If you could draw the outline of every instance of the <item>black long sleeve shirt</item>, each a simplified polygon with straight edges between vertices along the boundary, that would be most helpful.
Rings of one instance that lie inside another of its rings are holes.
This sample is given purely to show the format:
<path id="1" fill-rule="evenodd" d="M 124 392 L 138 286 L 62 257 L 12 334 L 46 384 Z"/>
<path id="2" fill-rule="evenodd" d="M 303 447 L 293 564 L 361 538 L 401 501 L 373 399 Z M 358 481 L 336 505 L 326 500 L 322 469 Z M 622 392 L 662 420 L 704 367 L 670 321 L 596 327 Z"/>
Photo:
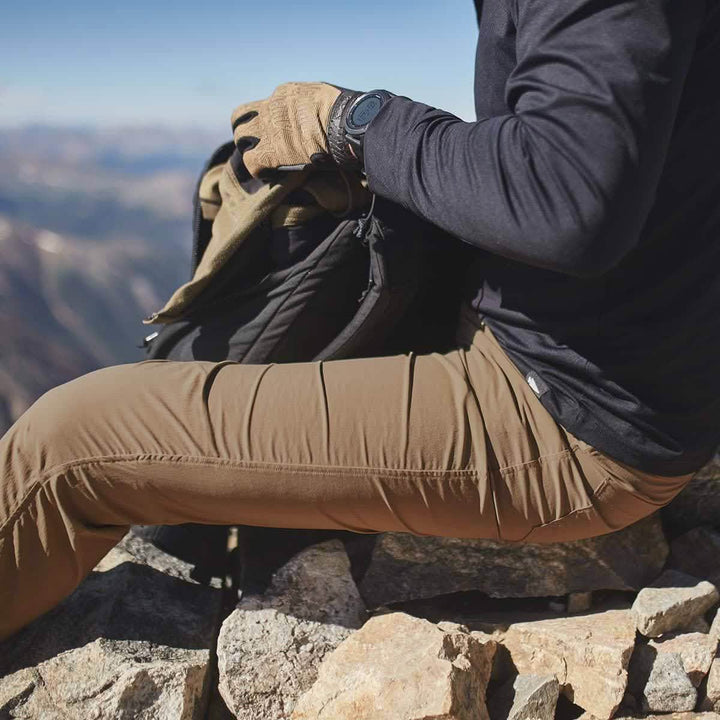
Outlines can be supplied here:
<path id="1" fill-rule="evenodd" d="M 477 248 L 476 261 L 468 275 L 474 306 L 556 420 L 577 436 L 619 460 L 649 472 L 674 476 L 695 470 L 708 460 L 720 441 L 720 23 L 720 0 L 476 0 L 479 23 L 475 89 L 477 122 L 464 122 L 451 114 L 402 97 L 391 99 L 370 126 L 365 143 L 365 165 L 372 190 L 401 204 Z"/>

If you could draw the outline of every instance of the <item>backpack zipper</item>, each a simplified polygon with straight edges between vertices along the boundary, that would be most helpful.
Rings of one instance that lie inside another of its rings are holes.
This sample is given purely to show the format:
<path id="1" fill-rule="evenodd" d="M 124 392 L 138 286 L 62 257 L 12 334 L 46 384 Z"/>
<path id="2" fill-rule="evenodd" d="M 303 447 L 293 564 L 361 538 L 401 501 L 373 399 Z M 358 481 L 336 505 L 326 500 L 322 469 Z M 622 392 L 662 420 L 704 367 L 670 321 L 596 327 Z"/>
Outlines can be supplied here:
<path id="1" fill-rule="evenodd" d="M 367 241 L 366 237 L 370 222 L 374 214 L 376 198 L 376 194 L 373 193 L 371 204 L 367 214 L 358 219 L 356 228 L 354 232 L 355 236 L 362 241 L 363 245 L 367 245 Z"/>
<path id="2" fill-rule="evenodd" d="M 159 335 L 159 332 L 154 332 L 144 338 L 141 345 L 135 346 L 140 349 L 147 349 Z"/>
<path id="3" fill-rule="evenodd" d="M 368 246 L 367 234 L 369 226 L 374 214 L 376 198 L 376 194 L 373 193 L 371 204 L 367 214 L 361 217 L 358 221 L 354 233 L 364 246 Z M 368 284 L 358 300 L 358 303 L 362 303 L 373 288 L 375 284 L 374 282 L 371 261 L 369 272 Z"/>

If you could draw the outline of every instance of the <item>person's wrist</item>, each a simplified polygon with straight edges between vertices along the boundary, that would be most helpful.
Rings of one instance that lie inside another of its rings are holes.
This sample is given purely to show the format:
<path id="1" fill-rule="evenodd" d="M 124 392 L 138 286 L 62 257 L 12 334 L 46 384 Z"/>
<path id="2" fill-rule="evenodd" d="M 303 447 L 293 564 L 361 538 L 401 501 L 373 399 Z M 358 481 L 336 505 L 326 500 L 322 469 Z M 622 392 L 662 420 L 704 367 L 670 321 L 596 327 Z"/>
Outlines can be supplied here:
<path id="1" fill-rule="evenodd" d="M 331 109 L 327 132 L 328 142 L 328 150 L 334 162 L 341 167 L 350 167 L 359 165 L 359 160 L 348 144 L 344 127 L 346 112 L 353 100 L 360 96 L 361 92 L 350 90 L 342 90 Z"/>
<path id="2" fill-rule="evenodd" d="M 335 163 L 343 168 L 362 169 L 364 164 L 364 138 L 367 128 L 383 106 L 393 95 L 385 90 L 374 90 L 366 93 L 349 90 L 343 90 L 331 109 L 328 127 L 328 150 Z"/>

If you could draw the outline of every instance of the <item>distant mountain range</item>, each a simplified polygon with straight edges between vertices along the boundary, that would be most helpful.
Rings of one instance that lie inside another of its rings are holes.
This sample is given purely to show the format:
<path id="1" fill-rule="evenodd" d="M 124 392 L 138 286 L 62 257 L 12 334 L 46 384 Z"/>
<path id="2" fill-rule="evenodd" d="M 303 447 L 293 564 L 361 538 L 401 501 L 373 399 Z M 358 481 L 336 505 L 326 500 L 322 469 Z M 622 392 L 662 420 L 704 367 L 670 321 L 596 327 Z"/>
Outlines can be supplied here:
<path id="1" fill-rule="evenodd" d="M 161 305 L 174 288 L 189 276 L 192 192 L 204 160 L 222 140 L 196 131 L 168 131 L 157 128 L 67 129 L 39 127 L 0 131 L 0 408 L 0 434 L 45 390 L 98 367 L 143 359 L 137 346 L 148 331 L 140 320 Z"/>

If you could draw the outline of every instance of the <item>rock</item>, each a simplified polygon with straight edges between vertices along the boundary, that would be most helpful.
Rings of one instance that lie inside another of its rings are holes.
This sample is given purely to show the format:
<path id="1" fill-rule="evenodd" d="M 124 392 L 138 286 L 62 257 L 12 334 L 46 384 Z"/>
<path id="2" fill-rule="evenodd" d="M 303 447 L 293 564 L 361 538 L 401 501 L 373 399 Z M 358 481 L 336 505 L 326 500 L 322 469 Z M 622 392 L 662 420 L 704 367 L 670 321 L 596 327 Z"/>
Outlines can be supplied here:
<path id="1" fill-rule="evenodd" d="M 694 477 L 678 496 L 662 510 L 662 517 L 669 527 L 677 531 L 687 531 L 700 526 L 718 526 L 720 515 L 720 453 L 701 470 Z"/>
<path id="2" fill-rule="evenodd" d="M 707 677 L 707 683 L 705 689 L 705 696 L 702 701 L 700 709 L 708 711 L 716 711 L 720 714 L 720 657 L 714 659 Z"/>
<path id="3" fill-rule="evenodd" d="M 36 669 L 32 668 L 26 668 L 4 677 L 0 679 L 0 717 L 6 717 L 11 718 L 14 714 L 12 711 L 18 707 L 26 704 L 27 700 L 32 694 L 36 687 L 42 683 L 40 676 Z"/>
<path id="4" fill-rule="evenodd" d="M 706 621 L 704 617 L 700 616 L 693 619 L 688 623 L 680 627 L 679 630 L 685 633 L 693 633 L 710 634 L 711 629 L 711 625 Z"/>
<path id="5" fill-rule="evenodd" d="M 649 715 L 644 718 L 644 720 L 720 720 L 720 714 L 713 712 L 688 712 L 686 713 L 676 713 L 657 715 Z"/>
<path id="6" fill-rule="evenodd" d="M 638 590 L 660 574 L 667 557 L 668 549 L 658 518 L 650 517 L 619 532 L 588 540 L 546 545 L 501 543 L 492 541 L 419 536 L 399 533 L 387 533 L 381 536 L 375 546 L 369 567 L 360 585 L 361 592 L 369 606 L 374 608 L 392 603 L 428 598 L 460 591 L 478 590 L 493 597 L 531 597 L 558 596 L 601 589 L 612 590 Z"/>
<path id="7" fill-rule="evenodd" d="M 644 712 L 681 712 L 694 710 L 697 703 L 697 691 L 688 677 L 679 654 L 675 653 L 658 653 L 650 646 L 639 646 L 632 659 L 629 686 L 631 691 L 640 701 Z"/>
<path id="8" fill-rule="evenodd" d="M 720 598 L 717 588 L 709 582 L 700 580 L 676 571 L 671 570 L 663 573 L 651 586 L 644 588 L 639 592 L 632 609 L 636 618 L 638 630 L 645 636 L 656 637 L 686 625 L 695 618 L 701 616 L 715 604 Z"/>
<path id="9" fill-rule="evenodd" d="M 592 592 L 585 592 L 581 593 L 571 593 L 567 599 L 567 612 L 572 614 L 577 613 L 586 612 L 590 610 L 592 606 Z"/>
<path id="10" fill-rule="evenodd" d="M 678 712 L 678 713 L 642 715 L 642 720 L 720 720 L 720 715 L 714 712 Z M 631 716 L 617 716 L 616 720 L 636 720 Z M 583 715 L 577 720 L 593 720 L 593 717 L 587 717 Z"/>
<path id="11" fill-rule="evenodd" d="M 601 720 L 609 720 L 620 705 L 627 685 L 627 671 L 635 640 L 635 625 L 633 615 L 627 610 L 612 610 L 600 613 L 514 624 L 509 627 L 501 642 L 509 651 L 513 662 L 520 673 L 529 674 L 540 671 L 553 674 L 559 681 L 562 693 L 570 700 Z"/>
<path id="12" fill-rule="evenodd" d="M 218 641 L 219 690 L 229 709 L 240 719 L 255 720 L 275 720 L 289 716 L 299 696 L 312 686 L 317 676 L 317 668 L 324 657 L 354 631 L 362 626 L 366 618 L 366 609 L 350 574 L 350 563 L 341 542 L 334 540 L 304 550 L 293 558 L 275 574 L 266 594 L 244 598 L 222 625 Z"/>
<path id="13" fill-rule="evenodd" d="M 182 559 L 183 563 L 189 566 L 192 577 L 204 584 L 211 584 L 218 587 L 222 587 L 222 580 L 228 572 L 228 546 L 229 532 L 238 529 L 219 525 L 206 525 L 191 523 L 177 525 L 145 526 L 133 525 L 129 533 L 130 537 L 138 537 L 145 541 L 146 546 L 157 548 L 173 557 Z"/>
<path id="14" fill-rule="evenodd" d="M 4 692 L 0 693 L 0 700 L 6 700 L 0 709 L 0 713 L 17 711 L 8 717 L 42 718 L 46 720 L 82 720 L 89 718 L 112 718 L 131 717 L 138 720 L 193 720 L 201 708 L 207 665 L 207 652 L 195 650 L 162 649 L 136 641 L 109 640 L 100 638 L 80 648 L 59 655 L 30 670 L 23 670 L 0 681 L 11 686 L 19 681 L 18 688 L 22 691 L 7 699 Z"/>
<path id="15" fill-rule="evenodd" d="M 195 565 L 165 552 L 148 540 L 131 531 L 123 539 L 96 567 L 96 571 L 105 571 L 128 561 L 139 563 L 170 576 L 179 578 L 189 582 L 196 583 L 195 572 Z M 213 578 L 210 583 L 212 587 L 221 588 L 221 583 L 218 578 Z"/>
<path id="16" fill-rule="evenodd" d="M 446 632 L 430 622 L 401 613 L 391 613 L 373 618 L 341 644 L 320 666 L 317 683 L 299 700 L 291 720 L 428 720 L 432 718 L 447 720 L 487 720 L 488 716 L 484 700 L 496 646 L 492 641 L 483 642 L 472 634 L 452 631 Z"/>
<path id="17" fill-rule="evenodd" d="M 654 649 L 660 654 L 665 653 L 676 653 L 681 657 L 684 668 L 693 686 L 697 688 L 708 673 L 716 653 L 718 645 L 718 639 L 708 634 L 696 633 L 671 633 L 649 642 L 649 646 Z"/>
<path id="18" fill-rule="evenodd" d="M 709 634 L 715 638 L 720 642 L 720 608 L 715 613 L 714 619 L 710 627 Z"/>
<path id="19" fill-rule="evenodd" d="M 165 564 L 171 575 L 135 561 L 132 550 L 139 552 L 140 546 L 120 544 L 70 597 L 0 646 L 0 691 L 0 716 L 68 720 L 92 718 L 131 717 L 140 720 L 189 720 L 203 711 L 206 679 L 215 622 L 221 603 L 220 592 L 183 578 L 183 569 L 168 556 L 164 560 L 145 547 L 143 551 L 154 555 L 157 564 Z"/>
<path id="20" fill-rule="evenodd" d="M 448 633 L 469 633 L 470 631 L 468 627 L 458 622 L 444 620 L 436 623 L 436 626 L 441 630 Z M 483 635 L 485 633 L 478 633 Z"/>
<path id="21" fill-rule="evenodd" d="M 718 586 L 720 582 L 720 532 L 710 527 L 697 527 L 674 540 L 671 545 L 671 552 L 668 562 L 668 567 L 698 578 L 707 580 Z M 720 523 L 720 517 L 715 521 Z M 718 489 L 720 493 L 720 483 Z"/>
<path id="22" fill-rule="evenodd" d="M 514 679 L 507 682 L 493 697 L 488 706 L 492 720 L 553 720 L 559 696 L 559 684 L 556 676 L 519 675 Z"/>

